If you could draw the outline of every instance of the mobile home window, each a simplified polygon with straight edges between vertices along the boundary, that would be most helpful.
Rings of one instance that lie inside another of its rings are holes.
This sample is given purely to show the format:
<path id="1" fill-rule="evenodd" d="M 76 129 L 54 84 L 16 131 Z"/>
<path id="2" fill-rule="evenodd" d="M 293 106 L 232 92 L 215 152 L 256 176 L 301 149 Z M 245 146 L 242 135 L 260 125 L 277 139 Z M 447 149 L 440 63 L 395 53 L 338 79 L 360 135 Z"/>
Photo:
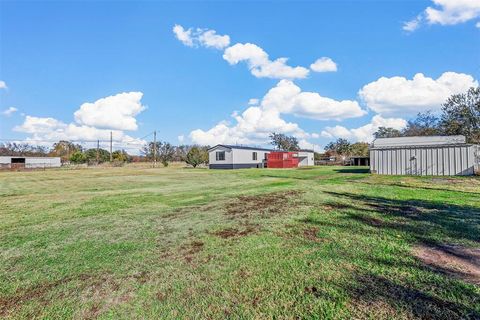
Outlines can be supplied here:
<path id="1" fill-rule="evenodd" d="M 252 152 L 252 160 L 257 160 L 257 152 Z"/>
<path id="2" fill-rule="evenodd" d="M 217 151 L 216 154 L 216 161 L 221 161 L 225 160 L 225 151 Z"/>

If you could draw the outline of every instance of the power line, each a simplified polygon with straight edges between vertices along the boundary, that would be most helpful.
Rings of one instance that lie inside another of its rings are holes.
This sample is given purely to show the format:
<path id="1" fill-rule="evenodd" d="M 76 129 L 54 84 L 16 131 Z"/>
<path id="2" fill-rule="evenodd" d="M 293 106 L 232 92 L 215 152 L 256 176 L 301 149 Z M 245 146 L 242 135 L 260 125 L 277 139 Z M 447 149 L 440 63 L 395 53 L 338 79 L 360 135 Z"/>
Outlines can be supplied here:
<path id="1" fill-rule="evenodd" d="M 92 140 L 82 139 L 67 139 L 69 138 L 61 139 L 33 139 L 25 138 L 27 139 L 9 138 L 0 138 L 0 141 L 11 142 L 35 143 L 40 143 L 44 142 L 46 143 L 50 142 L 53 143 L 58 142 L 63 140 L 74 143 L 110 143 L 111 140 L 113 144 L 132 145 L 137 145 L 142 146 L 146 143 L 138 142 L 118 141 L 114 141 L 112 136 L 110 139 L 96 139 Z M 153 131 L 140 138 L 133 138 L 135 139 L 142 140 L 154 134 L 155 131 Z"/>

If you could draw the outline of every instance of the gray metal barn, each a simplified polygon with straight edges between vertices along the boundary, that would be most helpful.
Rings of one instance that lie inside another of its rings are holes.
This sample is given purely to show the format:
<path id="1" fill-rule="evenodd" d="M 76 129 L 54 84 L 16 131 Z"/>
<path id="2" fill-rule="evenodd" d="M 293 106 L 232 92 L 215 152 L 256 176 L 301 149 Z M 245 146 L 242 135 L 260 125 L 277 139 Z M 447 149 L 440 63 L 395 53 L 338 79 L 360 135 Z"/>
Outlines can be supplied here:
<path id="1" fill-rule="evenodd" d="M 23 169 L 23 168 L 27 169 L 50 168 L 61 167 L 61 157 L 42 157 L 8 156 L 0 156 L 0 169 Z"/>
<path id="2" fill-rule="evenodd" d="M 480 145 L 467 144 L 464 136 L 431 136 L 429 137 L 413 137 L 383 138 L 374 140 L 373 146 L 370 150 L 370 170 L 372 173 L 389 175 L 428 175 L 432 176 L 463 175 L 472 175 L 479 170 L 480 160 Z"/>

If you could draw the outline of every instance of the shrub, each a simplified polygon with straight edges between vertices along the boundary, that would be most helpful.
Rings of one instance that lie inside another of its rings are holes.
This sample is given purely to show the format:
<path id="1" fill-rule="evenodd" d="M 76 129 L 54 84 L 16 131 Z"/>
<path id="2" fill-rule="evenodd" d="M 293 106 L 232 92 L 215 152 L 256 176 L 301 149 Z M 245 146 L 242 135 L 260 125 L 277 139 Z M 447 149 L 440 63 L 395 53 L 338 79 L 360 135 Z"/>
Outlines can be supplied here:
<path id="1" fill-rule="evenodd" d="M 85 163 L 87 159 L 84 153 L 80 151 L 76 151 L 70 156 L 69 161 L 75 164 Z"/>

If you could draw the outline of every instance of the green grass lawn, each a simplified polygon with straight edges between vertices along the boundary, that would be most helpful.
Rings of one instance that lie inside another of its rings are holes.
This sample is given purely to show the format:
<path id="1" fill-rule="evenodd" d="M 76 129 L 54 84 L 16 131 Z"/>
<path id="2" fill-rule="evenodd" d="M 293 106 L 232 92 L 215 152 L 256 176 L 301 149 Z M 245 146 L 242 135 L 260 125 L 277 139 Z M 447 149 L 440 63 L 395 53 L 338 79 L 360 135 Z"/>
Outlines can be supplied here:
<path id="1" fill-rule="evenodd" d="M 251 169 L 230 171 L 178 168 L 141 169 L 137 168 L 116 168 L 0 173 L 0 318 L 82 318 L 133 319 L 224 318 L 389 319 L 427 318 L 432 319 L 480 318 L 480 287 L 475 271 L 478 261 L 471 257 L 480 246 L 480 178 L 469 178 L 372 176 L 363 168 L 319 167 L 308 169 Z M 440 261 L 427 262 L 418 257 L 426 247 L 470 264 L 471 271 Z"/>

